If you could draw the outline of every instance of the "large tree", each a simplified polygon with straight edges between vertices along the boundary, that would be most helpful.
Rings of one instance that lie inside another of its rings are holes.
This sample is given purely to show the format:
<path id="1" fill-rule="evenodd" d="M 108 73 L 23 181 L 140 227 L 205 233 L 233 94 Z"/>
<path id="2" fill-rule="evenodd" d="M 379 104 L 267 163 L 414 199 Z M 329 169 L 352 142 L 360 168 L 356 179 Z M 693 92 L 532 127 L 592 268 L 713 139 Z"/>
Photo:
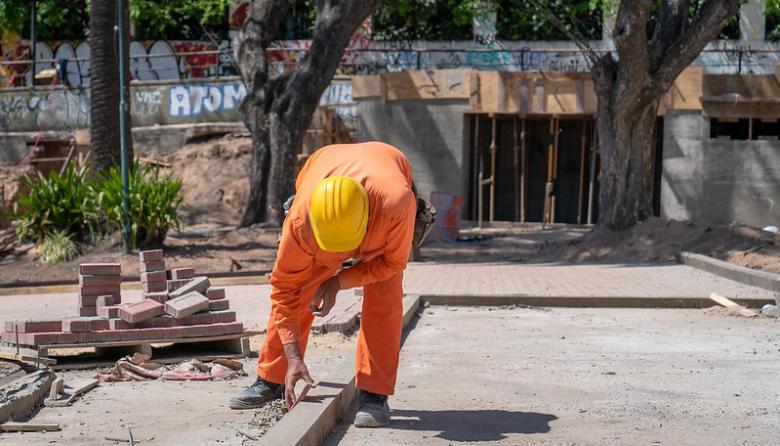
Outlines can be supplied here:
<path id="1" fill-rule="evenodd" d="M 92 0 L 90 12 L 90 31 L 89 35 L 90 53 L 90 93 L 91 107 L 90 114 L 92 166 L 97 173 L 120 163 L 119 102 L 120 98 L 118 55 L 115 27 L 118 23 L 117 0 Z M 126 56 L 125 65 L 129 75 L 129 38 L 124 41 Z M 128 145 L 128 159 L 133 161 L 132 145 Z M 124 16 L 126 21 L 128 16 L 126 9 Z M 130 98 L 128 94 L 128 108 Z"/>
<path id="2" fill-rule="evenodd" d="M 337 69 L 345 47 L 356 30 L 377 4 L 379 0 L 318 0 L 316 18 L 311 42 L 308 52 L 295 66 L 281 74 L 274 73 L 266 57 L 265 50 L 279 33 L 283 21 L 292 4 L 293 0 L 257 0 L 252 3 L 246 20 L 239 34 L 235 57 L 248 92 L 241 106 L 245 122 L 252 135 L 252 158 L 250 170 L 250 194 L 242 222 L 244 226 L 259 223 L 279 225 L 284 217 L 281 203 L 293 193 L 297 153 L 321 96 Z"/>
<path id="3" fill-rule="evenodd" d="M 602 166 L 599 223 L 613 229 L 625 229 L 652 215 L 653 132 L 660 98 L 667 92 L 681 72 L 694 61 L 707 44 L 718 36 L 722 29 L 737 13 L 741 0 L 620 0 L 612 35 L 616 52 L 594 56 L 593 75 L 598 102 L 597 115 L 597 130 Z"/>

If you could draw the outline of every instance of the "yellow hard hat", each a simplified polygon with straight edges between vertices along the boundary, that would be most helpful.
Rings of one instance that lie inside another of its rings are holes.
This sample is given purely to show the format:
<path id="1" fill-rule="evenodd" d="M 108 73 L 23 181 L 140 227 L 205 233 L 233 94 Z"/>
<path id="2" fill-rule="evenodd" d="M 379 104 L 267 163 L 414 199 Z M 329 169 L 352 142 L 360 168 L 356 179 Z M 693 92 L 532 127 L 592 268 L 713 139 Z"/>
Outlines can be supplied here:
<path id="1" fill-rule="evenodd" d="M 311 197 L 309 212 L 309 217 L 316 241 L 321 249 L 328 252 L 347 252 L 356 249 L 364 238 L 367 228 L 369 202 L 367 192 L 360 182 L 353 178 L 345 176 L 333 176 L 322 180 L 317 184 Z"/>

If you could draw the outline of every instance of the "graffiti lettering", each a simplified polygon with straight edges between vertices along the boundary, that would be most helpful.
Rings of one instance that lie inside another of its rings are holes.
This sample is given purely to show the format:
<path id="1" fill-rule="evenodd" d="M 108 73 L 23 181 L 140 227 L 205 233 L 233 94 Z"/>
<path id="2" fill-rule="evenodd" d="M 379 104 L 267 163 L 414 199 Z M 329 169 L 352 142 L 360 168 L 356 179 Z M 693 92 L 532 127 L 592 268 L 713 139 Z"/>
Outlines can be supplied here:
<path id="1" fill-rule="evenodd" d="M 234 110 L 246 94 L 246 89 L 243 83 L 236 82 L 220 86 L 196 85 L 176 86 L 169 89 L 169 116 L 174 117 L 182 117 L 197 116 L 204 112 L 217 112 Z"/>

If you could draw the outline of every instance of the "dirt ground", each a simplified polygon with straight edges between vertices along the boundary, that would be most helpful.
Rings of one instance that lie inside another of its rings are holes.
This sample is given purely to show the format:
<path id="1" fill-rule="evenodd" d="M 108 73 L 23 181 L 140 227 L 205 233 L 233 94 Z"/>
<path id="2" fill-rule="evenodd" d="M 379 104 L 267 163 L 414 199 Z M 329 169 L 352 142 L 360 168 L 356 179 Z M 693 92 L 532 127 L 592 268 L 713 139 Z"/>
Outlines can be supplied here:
<path id="1" fill-rule="evenodd" d="M 230 410 L 227 405 L 229 398 L 255 380 L 256 358 L 243 361 L 247 377 L 230 381 L 196 382 L 157 381 L 104 383 L 75 402 L 70 408 L 42 408 L 35 416 L 35 422 L 62 424 L 63 428 L 60 432 L 34 433 L 0 433 L 0 445 L 66 444 L 84 446 L 115 444 L 105 440 L 105 436 L 128 439 L 128 428 L 132 431 L 134 439 L 142 446 L 161 445 L 241 445 L 254 443 L 249 439 L 260 437 L 280 416 L 281 404 L 260 410 L 238 411 Z M 314 378 L 321 379 L 327 376 L 327 371 L 348 355 L 354 354 L 356 336 L 345 336 L 338 333 L 311 336 L 306 355 L 307 365 Z M 96 370 L 60 372 L 66 381 L 70 378 L 95 376 Z M 262 341 L 262 335 L 251 339 L 252 351 L 257 351 Z"/>
<path id="2" fill-rule="evenodd" d="M 351 427 L 351 416 L 336 428 L 324 445 L 452 445 L 456 444 L 553 446 L 665 445 L 778 445 L 777 421 L 780 417 L 780 387 L 776 378 L 780 360 L 780 320 L 726 316 L 718 311 L 641 309 L 505 308 L 448 307 L 430 306 L 419 319 L 403 346 L 395 395 L 389 399 L 393 420 L 387 428 L 370 430 Z"/>
<path id="3" fill-rule="evenodd" d="M 705 226 L 653 218 L 628 231 L 614 232 L 609 230 L 555 226 L 543 232 L 539 224 L 482 230 L 465 229 L 456 243 L 428 243 L 422 249 L 422 260 L 444 262 L 507 261 L 533 263 L 546 262 L 603 262 L 624 263 L 647 262 L 671 262 L 679 251 L 686 250 L 713 256 L 740 265 L 772 272 L 780 272 L 780 251 L 777 235 L 746 226 Z M 251 158 L 249 137 L 227 135 L 219 138 L 204 139 L 186 145 L 172 154 L 150 152 L 142 154 L 146 158 L 170 164 L 172 173 L 183 180 L 182 231 L 169 234 L 165 241 L 168 265 L 193 266 L 203 274 L 232 271 L 248 271 L 265 272 L 271 269 L 274 261 L 278 231 L 256 227 L 237 228 L 247 197 L 248 184 L 247 171 Z M 34 247 L 27 245 L 0 259 L 0 285 L 77 280 L 77 264 L 94 261 L 113 261 L 122 263 L 124 275 L 135 276 L 138 272 L 137 257 L 121 255 L 121 241 L 118 234 L 101 246 L 89 249 L 71 262 L 53 265 L 42 264 Z"/>

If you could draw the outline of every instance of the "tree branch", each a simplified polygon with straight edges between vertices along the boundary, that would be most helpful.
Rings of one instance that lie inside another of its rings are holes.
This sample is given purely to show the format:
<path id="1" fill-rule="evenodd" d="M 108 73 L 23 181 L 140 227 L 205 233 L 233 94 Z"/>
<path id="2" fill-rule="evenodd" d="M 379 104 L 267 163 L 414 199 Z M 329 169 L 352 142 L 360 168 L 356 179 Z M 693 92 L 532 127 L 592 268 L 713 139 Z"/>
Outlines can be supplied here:
<path id="1" fill-rule="evenodd" d="M 659 63 L 668 48 L 680 34 L 684 32 L 688 19 L 689 0 L 662 0 L 659 13 L 659 19 L 654 31 L 654 34 L 650 42 L 650 53 L 651 71 L 657 69 Z"/>
<path id="2" fill-rule="evenodd" d="M 727 22 L 736 15 L 740 5 L 740 0 L 707 0 L 702 6 L 690 25 L 685 28 L 667 48 L 664 52 L 656 68 L 652 73 L 653 77 L 654 90 L 661 93 L 668 90 L 682 71 L 691 64 L 706 46 L 710 42 L 717 37 Z"/>
<path id="3" fill-rule="evenodd" d="M 620 70 L 623 75 L 639 78 L 644 77 L 649 70 L 647 31 L 647 22 L 653 0 L 624 0 L 620 3 L 613 32 L 613 37 L 620 61 L 630 61 L 620 63 Z"/>
<path id="4" fill-rule="evenodd" d="M 318 2 L 317 11 L 317 18 L 314 28 L 314 33 L 309 50 L 298 64 L 290 72 L 286 97 L 282 102 L 287 104 L 286 113 L 301 113 L 312 104 L 316 107 L 321 93 L 329 84 L 339 65 L 344 50 L 357 29 L 378 3 L 378 0 L 324 0 Z"/>
<path id="5" fill-rule="evenodd" d="M 235 59 L 247 89 L 248 93 L 247 98 L 259 93 L 256 87 L 265 84 L 269 79 L 268 66 L 265 51 L 278 33 L 282 23 L 292 3 L 290 0 L 257 0 L 251 3 L 247 18 L 243 25 L 238 37 L 238 44 L 235 51 Z"/>

